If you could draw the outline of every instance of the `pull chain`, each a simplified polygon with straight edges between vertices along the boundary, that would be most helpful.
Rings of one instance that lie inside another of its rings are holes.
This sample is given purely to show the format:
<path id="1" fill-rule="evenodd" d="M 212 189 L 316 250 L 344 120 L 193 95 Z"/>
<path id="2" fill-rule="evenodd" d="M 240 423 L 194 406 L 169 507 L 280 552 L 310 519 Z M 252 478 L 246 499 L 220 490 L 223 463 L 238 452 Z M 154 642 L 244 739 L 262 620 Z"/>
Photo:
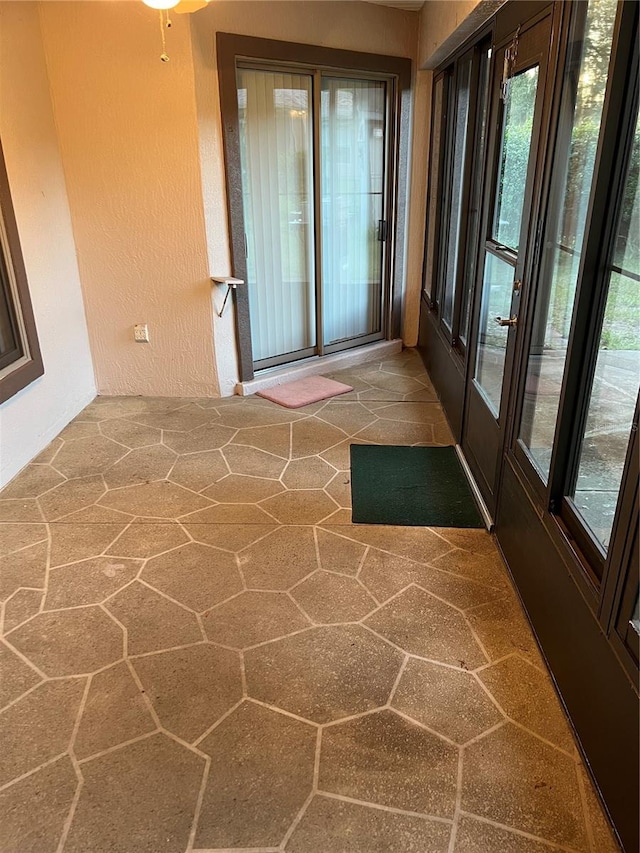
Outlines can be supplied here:
<path id="1" fill-rule="evenodd" d="M 171 28 L 172 24 L 170 19 L 168 10 L 159 10 L 159 16 L 161 33 L 162 51 L 160 58 L 162 62 L 168 62 L 170 58 L 166 51 L 166 39 L 165 30 Z"/>

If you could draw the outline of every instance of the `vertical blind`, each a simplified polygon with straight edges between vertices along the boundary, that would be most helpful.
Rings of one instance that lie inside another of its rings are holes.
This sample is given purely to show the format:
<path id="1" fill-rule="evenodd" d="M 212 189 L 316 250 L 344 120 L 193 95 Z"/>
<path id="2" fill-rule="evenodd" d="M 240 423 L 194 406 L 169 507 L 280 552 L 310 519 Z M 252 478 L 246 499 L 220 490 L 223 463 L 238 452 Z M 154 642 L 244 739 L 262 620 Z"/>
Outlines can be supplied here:
<path id="1" fill-rule="evenodd" d="M 238 98 L 248 282 L 254 360 L 258 361 L 286 353 L 298 352 L 315 346 L 315 286 L 314 282 L 312 168 L 311 76 L 238 68 Z"/>

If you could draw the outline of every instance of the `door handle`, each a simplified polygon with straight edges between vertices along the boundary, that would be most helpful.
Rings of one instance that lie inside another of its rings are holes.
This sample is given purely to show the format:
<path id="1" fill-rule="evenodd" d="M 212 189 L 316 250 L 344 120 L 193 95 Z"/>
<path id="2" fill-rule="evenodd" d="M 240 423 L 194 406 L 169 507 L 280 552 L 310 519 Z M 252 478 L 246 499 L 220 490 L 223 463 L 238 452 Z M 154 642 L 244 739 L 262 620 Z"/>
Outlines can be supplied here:
<path id="1" fill-rule="evenodd" d="M 503 318 L 498 316 L 493 319 L 499 326 L 504 327 L 513 327 L 517 326 L 518 319 L 517 315 L 510 318 Z"/>

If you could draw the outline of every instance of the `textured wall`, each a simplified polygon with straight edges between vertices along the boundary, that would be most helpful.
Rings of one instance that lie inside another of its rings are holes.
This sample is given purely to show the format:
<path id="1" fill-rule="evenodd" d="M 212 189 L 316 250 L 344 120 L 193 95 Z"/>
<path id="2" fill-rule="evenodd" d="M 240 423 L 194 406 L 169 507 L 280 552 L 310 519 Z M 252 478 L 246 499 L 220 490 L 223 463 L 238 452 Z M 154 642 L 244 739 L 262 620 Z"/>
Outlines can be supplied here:
<path id="1" fill-rule="evenodd" d="M 206 276 L 230 272 L 214 40 L 218 30 L 413 57 L 417 47 L 417 14 L 355 2 L 217 2 L 193 16 L 173 15 L 173 27 L 167 35 L 170 63 L 161 63 L 158 15 L 138 2 L 48 2 L 40 4 L 45 46 L 66 177 L 99 392 L 106 394 L 206 395 L 231 392 L 236 379 L 234 330 L 231 311 L 213 328 L 211 289 Z M 134 344 L 131 329 L 136 321 L 149 323 L 151 344 Z M 190 26 L 195 40 L 193 59 Z"/>
<path id="2" fill-rule="evenodd" d="M 217 395 L 218 388 L 213 351 L 210 283 L 202 204 L 189 17 L 175 15 L 168 37 L 171 62 L 161 63 L 159 15 L 139 2 L 45 2 L 40 9 L 53 101 L 66 177 L 98 388 L 101 394 L 140 394 L 178 396 Z M 148 322 L 151 344 L 133 342 L 133 324 Z"/>
<path id="3" fill-rule="evenodd" d="M 45 369 L 44 375 L 0 406 L 0 486 L 4 484 L 49 442 L 96 394 L 63 172 L 56 138 L 36 3 L 2 2 L 0 6 L 0 132 Z"/>

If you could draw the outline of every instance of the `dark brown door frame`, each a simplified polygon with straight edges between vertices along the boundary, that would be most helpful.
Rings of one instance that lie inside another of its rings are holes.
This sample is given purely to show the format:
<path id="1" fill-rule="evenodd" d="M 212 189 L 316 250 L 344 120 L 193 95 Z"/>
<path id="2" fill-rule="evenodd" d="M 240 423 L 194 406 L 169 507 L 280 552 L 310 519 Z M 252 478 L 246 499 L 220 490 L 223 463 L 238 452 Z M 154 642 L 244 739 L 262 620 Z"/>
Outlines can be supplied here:
<path id="1" fill-rule="evenodd" d="M 235 276 L 246 281 L 246 257 L 238 118 L 236 64 L 240 60 L 286 63 L 301 67 L 381 74 L 394 78 L 397 90 L 393 94 L 396 106 L 389 130 L 390 195 L 388 209 L 389 220 L 393 223 L 387 247 L 390 260 L 389 291 L 382 305 L 391 318 L 387 326 L 387 338 L 397 338 L 401 332 L 402 287 L 405 261 L 404 250 L 407 221 L 407 196 L 398 189 L 407 185 L 409 162 L 411 82 L 411 59 L 327 48 L 313 45 L 264 39 L 217 32 L 216 45 L 222 122 L 232 269 Z M 248 381 L 255 377 L 250 330 L 249 299 L 246 288 L 236 288 L 235 295 L 237 351 L 241 381 Z"/>
<path id="2" fill-rule="evenodd" d="M 520 233 L 527 237 L 517 252 L 506 250 L 494 240 L 491 232 L 500 156 L 500 137 L 502 130 L 502 104 L 495 88 L 501 72 L 501 63 L 498 58 L 516 35 L 514 31 L 503 37 L 493 50 L 487 140 L 487 169 L 491 182 L 484 199 L 476 268 L 476 283 L 470 321 L 465 397 L 462 432 L 462 447 L 491 515 L 495 517 L 497 492 L 507 438 L 507 427 L 512 398 L 512 380 L 518 369 L 518 328 L 508 328 L 500 410 L 495 420 L 475 383 L 474 376 L 477 359 L 477 344 L 480 331 L 485 253 L 491 253 L 514 267 L 514 282 L 517 278 L 523 283 L 513 292 L 512 311 L 521 316 L 527 294 L 528 272 L 533 251 L 533 236 L 530 232 L 530 223 L 535 222 L 540 200 L 540 178 L 544 156 L 541 146 L 546 137 L 550 111 L 549 80 L 553 79 L 555 56 L 551 46 L 532 45 L 532 51 L 525 60 L 519 51 L 514 71 L 528 68 L 536 61 L 540 68 L 537 115 L 534 120 L 525 198 L 530 200 L 523 211 Z M 550 39 L 561 10 L 550 3 L 526 22 L 520 34 L 520 40 L 533 28 L 548 22 Z M 476 459 L 468 431 L 493 430 L 497 423 L 497 431 L 490 441 L 476 439 L 475 444 L 485 459 Z M 484 476 L 493 458 L 496 464 L 489 480 Z"/>

